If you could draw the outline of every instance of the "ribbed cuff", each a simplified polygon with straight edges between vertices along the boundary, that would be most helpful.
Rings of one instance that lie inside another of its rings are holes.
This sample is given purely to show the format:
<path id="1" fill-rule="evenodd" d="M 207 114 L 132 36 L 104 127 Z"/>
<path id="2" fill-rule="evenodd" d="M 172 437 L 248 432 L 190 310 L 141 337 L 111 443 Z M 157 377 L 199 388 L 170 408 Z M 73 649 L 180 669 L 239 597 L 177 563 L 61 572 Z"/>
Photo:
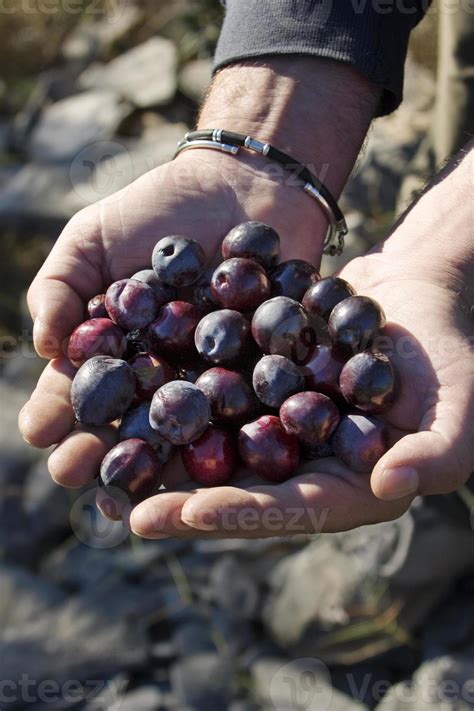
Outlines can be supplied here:
<path id="1" fill-rule="evenodd" d="M 421 18 L 429 4 L 429 0 L 226 0 L 226 14 L 215 55 L 214 70 L 240 60 L 271 55 L 310 55 L 328 58 L 347 63 L 355 67 L 371 81 L 383 88 L 377 116 L 387 114 L 396 109 L 402 100 L 404 64 L 410 32 Z"/>

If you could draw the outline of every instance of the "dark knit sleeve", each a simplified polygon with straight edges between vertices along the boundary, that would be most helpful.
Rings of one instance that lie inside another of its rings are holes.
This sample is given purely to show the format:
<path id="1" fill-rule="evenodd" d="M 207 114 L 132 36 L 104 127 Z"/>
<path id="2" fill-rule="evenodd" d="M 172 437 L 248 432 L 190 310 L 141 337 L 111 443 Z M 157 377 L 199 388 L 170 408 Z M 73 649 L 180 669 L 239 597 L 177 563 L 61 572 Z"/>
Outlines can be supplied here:
<path id="1" fill-rule="evenodd" d="M 238 60 L 275 55 L 311 55 L 329 58 L 350 64 L 362 72 L 370 80 L 384 88 L 377 115 L 389 114 L 398 106 L 402 98 L 404 65 L 410 32 L 422 17 L 431 0 L 227 0 L 224 4 L 227 9 L 215 56 L 215 71 Z"/>

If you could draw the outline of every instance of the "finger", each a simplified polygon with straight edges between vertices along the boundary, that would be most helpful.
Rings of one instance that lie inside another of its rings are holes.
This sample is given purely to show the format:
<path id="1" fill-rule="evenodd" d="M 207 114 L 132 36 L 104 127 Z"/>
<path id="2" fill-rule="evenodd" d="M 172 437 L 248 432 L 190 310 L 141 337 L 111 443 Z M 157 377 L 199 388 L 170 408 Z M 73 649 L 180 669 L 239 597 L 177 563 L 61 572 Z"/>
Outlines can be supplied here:
<path id="1" fill-rule="evenodd" d="M 368 484 L 368 478 L 347 472 L 347 478 L 340 476 L 341 466 L 334 460 L 325 460 L 323 472 L 304 474 L 279 485 L 258 485 L 244 489 L 231 486 L 197 490 L 180 494 L 180 499 L 172 499 L 173 509 L 171 513 L 167 498 L 170 494 L 161 494 L 140 504 L 131 514 L 131 528 L 139 535 L 151 538 L 155 532 L 189 538 L 191 528 L 198 536 L 252 538 L 347 530 L 365 524 L 396 518 L 406 510 L 412 498 L 392 502 L 382 502 L 373 495 Z M 307 463 L 314 470 L 317 464 Z"/>
<path id="2" fill-rule="evenodd" d="M 191 492 L 163 492 L 147 499 L 132 510 L 129 521 L 131 530 L 137 535 L 144 538 L 157 539 L 171 535 L 182 537 L 196 537 L 196 531 L 181 520 L 181 510 L 184 503 L 192 494 Z"/>
<path id="3" fill-rule="evenodd" d="M 48 469 L 55 482 L 63 486 L 73 488 L 84 486 L 98 476 L 100 465 L 105 455 L 116 443 L 118 438 L 117 429 L 114 425 L 109 425 L 91 428 L 77 423 L 74 428 L 60 443 L 48 458 Z"/>
<path id="4" fill-rule="evenodd" d="M 67 358 L 62 357 L 53 360 L 47 365 L 40 377 L 36 388 L 32 394 L 30 399 L 19 413 L 18 425 L 23 438 L 30 444 L 39 448 L 46 448 L 61 441 L 73 428 L 75 418 L 70 399 L 70 389 L 76 370 Z"/>
<path id="5" fill-rule="evenodd" d="M 423 419 L 419 432 L 403 437 L 381 458 L 374 469 L 371 480 L 371 487 L 377 497 L 386 501 L 391 501 L 403 496 L 419 494 L 446 494 L 454 491 L 465 483 L 474 467 L 473 444 L 474 439 L 473 414 L 469 412 L 467 393 L 461 392 L 462 388 L 452 387 L 439 392 L 439 402 Z"/>
<path id="6" fill-rule="evenodd" d="M 28 304 L 34 322 L 33 335 L 35 347 L 40 356 L 50 359 L 58 356 L 63 353 L 65 340 L 71 332 L 84 318 L 84 305 L 86 301 L 100 291 L 102 287 L 100 232 L 98 216 L 100 208 L 96 207 L 80 213 L 68 224 L 53 248 L 48 258 L 36 276 L 28 292 Z"/>

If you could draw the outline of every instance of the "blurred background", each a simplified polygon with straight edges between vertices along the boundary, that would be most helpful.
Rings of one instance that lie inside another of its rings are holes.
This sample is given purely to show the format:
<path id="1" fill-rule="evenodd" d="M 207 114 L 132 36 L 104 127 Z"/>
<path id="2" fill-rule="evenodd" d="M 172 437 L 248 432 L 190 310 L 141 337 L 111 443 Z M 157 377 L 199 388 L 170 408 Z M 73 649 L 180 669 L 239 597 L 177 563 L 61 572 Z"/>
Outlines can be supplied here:
<path id="1" fill-rule="evenodd" d="M 212 56 L 223 14 L 217 0 L 53 1 L 9 0 L 0 7 L 0 378 L 0 621 L 0 708 L 132 710 L 193 709 L 241 711 L 312 709 L 319 711 L 424 711 L 474 708 L 473 583 L 456 573 L 452 544 L 472 554 L 472 543 L 420 504 L 415 517 L 412 510 L 399 520 L 341 535 L 253 541 L 142 541 L 96 515 L 93 491 L 72 492 L 55 486 L 46 471 L 46 454 L 28 449 L 17 432 L 16 417 L 42 367 L 32 349 L 24 292 L 67 220 L 80 208 L 117 190 L 145 171 L 171 158 L 177 141 L 193 123 L 210 79 Z M 437 16 L 433 11 L 413 34 L 407 63 L 404 105 L 392 116 L 376 121 L 342 201 L 351 228 L 344 257 L 323 265 L 325 274 L 366 249 L 386 232 L 404 201 L 398 193 L 408 167 L 431 123 L 435 89 Z M 471 701 L 434 692 L 446 678 L 460 691 L 471 681 Z"/>

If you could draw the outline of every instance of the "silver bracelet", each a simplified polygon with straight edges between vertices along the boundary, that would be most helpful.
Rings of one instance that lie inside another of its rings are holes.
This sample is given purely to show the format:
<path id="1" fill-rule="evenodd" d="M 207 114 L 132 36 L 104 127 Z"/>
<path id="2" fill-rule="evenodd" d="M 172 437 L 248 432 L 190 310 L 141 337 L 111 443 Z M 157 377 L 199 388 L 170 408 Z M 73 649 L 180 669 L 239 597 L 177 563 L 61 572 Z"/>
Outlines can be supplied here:
<path id="1" fill-rule="evenodd" d="M 188 132 L 178 145 L 175 157 L 185 150 L 204 148 L 216 150 L 236 156 L 242 148 L 258 153 L 281 165 L 286 169 L 293 172 L 302 182 L 302 187 L 306 193 L 316 200 L 326 215 L 329 225 L 323 248 L 324 253 L 333 256 L 341 255 L 344 247 L 344 238 L 348 231 L 344 216 L 337 203 L 329 191 L 319 179 L 310 172 L 308 168 L 288 155 L 270 145 L 246 135 L 219 129 L 208 129 Z"/>

